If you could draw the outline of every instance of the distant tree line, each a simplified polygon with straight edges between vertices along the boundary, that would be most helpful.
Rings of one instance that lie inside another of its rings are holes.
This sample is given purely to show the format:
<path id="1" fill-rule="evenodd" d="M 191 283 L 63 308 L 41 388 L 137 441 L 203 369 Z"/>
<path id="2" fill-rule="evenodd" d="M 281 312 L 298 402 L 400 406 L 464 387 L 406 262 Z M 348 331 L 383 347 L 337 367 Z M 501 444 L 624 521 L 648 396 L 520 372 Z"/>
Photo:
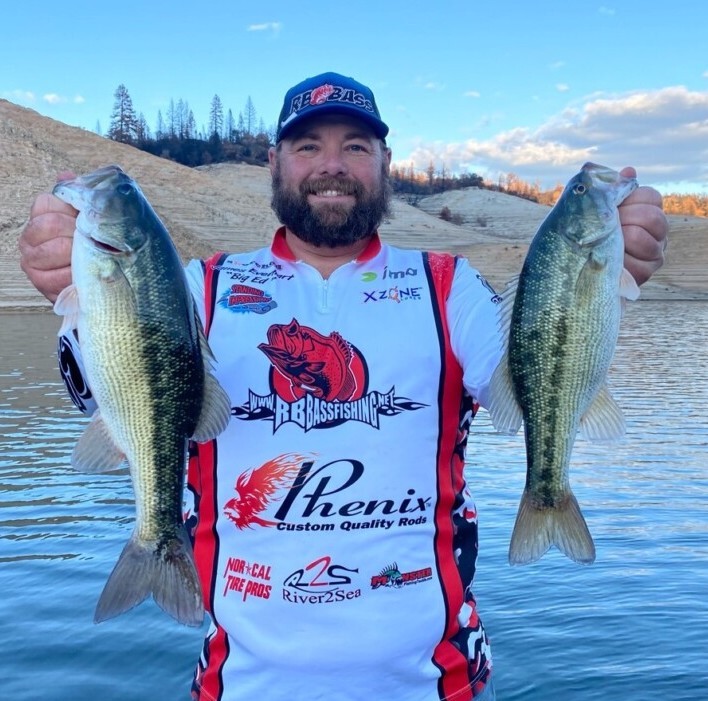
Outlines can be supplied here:
<path id="1" fill-rule="evenodd" d="M 231 109 L 225 110 L 220 97 L 215 94 L 210 104 L 208 125 L 198 130 L 193 112 L 185 99 L 171 100 L 165 115 L 159 110 L 154 131 L 150 129 L 142 112 L 136 113 L 126 85 L 120 84 L 114 94 L 114 105 L 106 138 L 132 145 L 151 154 L 193 167 L 218 162 L 243 162 L 259 165 L 268 164 L 268 148 L 275 142 L 275 126 L 266 127 L 263 119 L 259 118 L 250 96 L 235 119 Z M 452 174 L 443 167 L 438 170 L 432 161 L 426 170 L 394 166 L 391 170 L 391 183 L 394 192 L 414 205 L 422 197 L 447 191 L 471 187 L 483 188 L 517 196 L 546 205 L 553 205 L 563 191 L 564 185 L 559 184 L 549 190 L 542 190 L 538 183 L 531 184 L 512 173 L 504 174 L 495 182 L 486 181 L 475 173 Z M 671 194 L 664 196 L 664 208 L 667 213 L 708 217 L 708 196 L 696 195 Z"/>
<path id="2" fill-rule="evenodd" d="M 249 95 L 243 111 L 235 118 L 231 109 L 225 111 L 220 96 L 214 95 L 210 105 L 208 126 L 198 129 L 193 112 L 187 101 L 180 98 L 177 102 L 171 100 L 165 115 L 159 110 L 154 131 L 150 129 L 142 112 L 137 114 L 126 85 L 120 84 L 114 94 L 114 105 L 106 138 L 131 145 L 157 156 L 175 161 L 188 166 L 197 166 L 216 162 L 235 161 L 262 165 L 268 162 L 268 150 L 274 139 L 275 127 L 266 128 L 263 119 L 259 119 L 254 105 Z"/>

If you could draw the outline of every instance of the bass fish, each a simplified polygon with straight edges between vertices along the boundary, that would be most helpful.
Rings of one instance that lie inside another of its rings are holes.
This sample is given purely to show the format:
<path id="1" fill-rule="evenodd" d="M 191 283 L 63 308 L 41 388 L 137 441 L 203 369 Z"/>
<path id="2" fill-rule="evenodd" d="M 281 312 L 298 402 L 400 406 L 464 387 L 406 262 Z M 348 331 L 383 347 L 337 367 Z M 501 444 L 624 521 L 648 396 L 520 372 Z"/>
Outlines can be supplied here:
<path id="1" fill-rule="evenodd" d="M 595 560 L 595 545 L 569 482 L 569 462 L 578 429 L 590 440 L 614 440 L 626 433 L 623 414 L 605 385 L 618 337 L 624 299 L 637 299 L 640 293 L 636 282 L 623 266 L 624 244 L 617 206 L 638 186 L 636 180 L 599 165 L 587 162 L 568 184 L 532 240 L 519 277 L 507 286 L 500 309 L 501 326 L 506 340 L 505 353 L 491 380 L 489 414 L 497 431 L 515 435 L 523 421 L 527 462 L 526 482 L 510 542 L 509 563 L 526 564 L 541 558 L 553 545 L 574 561 L 588 565 Z"/>
<path id="2" fill-rule="evenodd" d="M 98 622 L 119 615 L 152 596 L 160 607 L 180 622 L 195 627 L 203 622 L 204 605 L 190 541 L 182 519 L 183 489 L 189 439 L 206 442 L 224 431 L 230 417 L 230 399 L 212 374 L 213 361 L 180 259 L 167 231 L 135 182 L 117 166 L 109 166 L 55 186 L 53 193 L 79 211 L 72 248 L 72 285 L 61 291 L 54 310 L 64 317 L 60 335 L 77 328 L 87 378 L 98 407 L 72 454 L 72 466 L 93 473 L 115 470 L 127 461 L 134 487 L 136 513 L 135 529 L 112 572 L 99 599 L 94 619 Z"/>

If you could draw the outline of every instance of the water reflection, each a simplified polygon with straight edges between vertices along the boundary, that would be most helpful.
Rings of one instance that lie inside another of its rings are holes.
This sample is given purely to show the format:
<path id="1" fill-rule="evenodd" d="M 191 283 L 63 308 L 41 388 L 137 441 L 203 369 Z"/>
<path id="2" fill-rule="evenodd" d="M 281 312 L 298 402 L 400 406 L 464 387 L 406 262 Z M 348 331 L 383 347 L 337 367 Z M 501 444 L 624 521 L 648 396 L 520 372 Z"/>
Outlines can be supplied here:
<path id="1" fill-rule="evenodd" d="M 708 395 L 708 304 L 644 302 L 629 306 L 610 379 L 613 393 L 626 415 L 628 430 L 625 440 L 609 445 L 576 441 L 570 478 L 598 548 L 597 563 L 581 568 L 554 551 L 532 566 L 513 568 L 506 563 L 508 543 L 524 481 L 523 438 L 496 435 L 483 411 L 475 422 L 469 455 L 470 480 L 479 506 L 481 547 L 477 588 L 480 609 L 492 639 L 500 700 L 540 701 L 554 695 L 570 701 L 615 698 L 637 701 L 656 696 L 677 699 L 699 699 L 708 685 L 703 653 L 708 634 L 708 419 L 705 415 Z M 87 701 L 100 693 L 103 701 L 125 699 L 124 680 L 130 678 L 136 698 L 185 698 L 203 632 L 180 628 L 146 604 L 124 617 L 93 627 L 93 608 L 107 576 L 130 533 L 134 515 L 128 476 L 84 475 L 68 466 L 71 452 L 86 423 L 66 397 L 57 372 L 53 349 L 59 321 L 53 314 L 3 315 L 2 359 L 0 367 L 0 639 L 12 656 L 12 669 L 3 676 L 6 696 L 21 699 L 69 698 Z M 26 689 L 29 677 L 36 679 L 36 691 Z M 71 646 L 58 646 L 70 631 Z"/>

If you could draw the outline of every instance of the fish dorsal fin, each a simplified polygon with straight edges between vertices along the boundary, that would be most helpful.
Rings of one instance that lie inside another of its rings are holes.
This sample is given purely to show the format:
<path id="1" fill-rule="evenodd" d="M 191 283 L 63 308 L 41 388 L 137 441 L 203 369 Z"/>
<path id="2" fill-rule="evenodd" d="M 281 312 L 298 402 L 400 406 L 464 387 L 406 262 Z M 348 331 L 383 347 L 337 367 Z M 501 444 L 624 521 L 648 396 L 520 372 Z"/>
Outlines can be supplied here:
<path id="1" fill-rule="evenodd" d="M 127 467 L 126 456 L 116 445 L 102 417 L 98 408 L 92 416 L 91 421 L 79 439 L 72 453 L 71 463 L 74 468 L 89 473 L 100 473 L 118 470 Z"/>
<path id="2" fill-rule="evenodd" d="M 202 324 L 195 307 L 195 316 L 199 340 L 204 367 L 204 392 L 200 416 L 191 439 L 200 442 L 208 441 L 219 435 L 227 427 L 231 414 L 231 405 L 230 400 L 226 392 L 212 373 L 215 359 L 204 332 Z"/>
<path id="3" fill-rule="evenodd" d="M 598 393 L 580 421 L 580 431 L 585 438 L 591 441 L 613 441 L 622 438 L 626 431 L 626 425 L 622 411 L 611 395 L 607 387 L 603 386 Z"/>
<path id="4" fill-rule="evenodd" d="M 53 309 L 56 314 L 63 317 L 62 323 L 58 333 L 59 336 L 65 335 L 69 332 L 77 328 L 80 309 L 77 289 L 75 285 L 71 284 L 62 290 L 55 301 Z"/>
<path id="5" fill-rule="evenodd" d="M 640 289 L 631 273 L 625 268 L 623 268 L 620 279 L 620 285 L 619 290 L 620 296 L 631 301 L 636 301 L 640 296 Z"/>

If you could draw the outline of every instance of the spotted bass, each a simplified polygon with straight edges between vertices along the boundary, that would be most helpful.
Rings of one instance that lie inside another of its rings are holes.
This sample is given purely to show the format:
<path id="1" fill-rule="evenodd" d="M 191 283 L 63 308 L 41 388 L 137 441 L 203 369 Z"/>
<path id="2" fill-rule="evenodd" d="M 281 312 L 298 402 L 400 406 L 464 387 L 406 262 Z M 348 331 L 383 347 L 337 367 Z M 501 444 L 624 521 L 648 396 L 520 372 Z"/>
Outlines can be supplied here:
<path id="1" fill-rule="evenodd" d="M 95 473 L 113 470 L 128 462 L 135 495 L 136 521 L 134 530 L 108 580 L 98 602 L 95 615 L 96 622 L 120 615 L 152 595 L 159 606 L 183 624 L 198 626 L 203 622 L 204 606 L 190 541 L 181 517 L 188 440 L 204 441 L 216 437 L 230 421 L 230 401 L 212 373 L 213 360 L 178 255 L 167 231 L 135 182 L 117 166 L 108 166 L 86 175 L 55 185 L 54 194 L 78 210 L 72 250 L 72 285 L 61 291 L 54 310 L 64 317 L 60 335 L 77 328 L 86 375 L 98 407 L 71 455 L 74 467 Z"/>
<path id="2" fill-rule="evenodd" d="M 570 181 L 533 238 L 518 279 L 508 285 L 499 311 L 506 342 L 505 353 L 490 382 L 489 415 L 497 431 L 514 435 L 524 423 L 527 464 L 526 482 L 510 543 L 509 558 L 510 564 L 526 564 L 538 559 L 553 545 L 576 562 L 588 564 L 595 560 L 594 542 L 569 483 L 569 461 L 578 430 L 591 440 L 615 440 L 625 433 L 624 417 L 605 385 L 617 341 L 624 298 L 636 299 L 640 292 L 633 278 L 623 267 L 624 244 L 617 206 L 638 186 L 636 180 L 599 165 L 588 163 Z"/>

